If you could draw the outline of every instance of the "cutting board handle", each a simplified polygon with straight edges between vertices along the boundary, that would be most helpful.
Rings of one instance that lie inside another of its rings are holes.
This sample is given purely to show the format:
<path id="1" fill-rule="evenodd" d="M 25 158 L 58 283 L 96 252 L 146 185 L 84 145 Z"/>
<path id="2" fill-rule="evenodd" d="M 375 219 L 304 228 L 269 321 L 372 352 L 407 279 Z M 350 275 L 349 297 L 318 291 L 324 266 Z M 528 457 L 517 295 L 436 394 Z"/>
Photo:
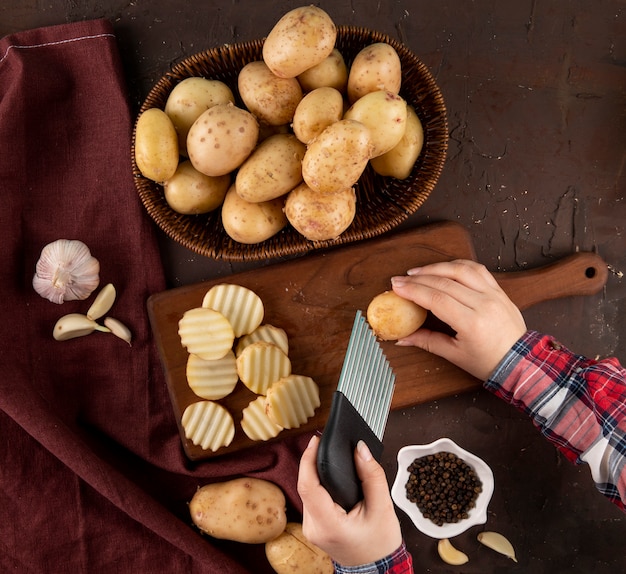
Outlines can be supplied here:
<path id="1" fill-rule="evenodd" d="M 595 294 L 602 290 L 608 280 L 608 266 L 597 254 L 589 252 L 579 252 L 566 257 L 556 262 L 545 266 L 530 270 L 515 272 L 498 272 L 494 273 L 495 278 L 506 293 L 521 310 L 541 302 L 563 297 Z"/>

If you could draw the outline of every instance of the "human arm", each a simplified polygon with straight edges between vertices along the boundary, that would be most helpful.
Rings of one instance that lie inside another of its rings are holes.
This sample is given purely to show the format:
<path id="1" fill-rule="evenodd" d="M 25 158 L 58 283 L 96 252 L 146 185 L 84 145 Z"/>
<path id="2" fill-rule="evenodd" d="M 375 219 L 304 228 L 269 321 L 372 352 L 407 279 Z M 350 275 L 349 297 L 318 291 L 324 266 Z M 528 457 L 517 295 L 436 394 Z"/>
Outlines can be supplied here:
<path id="1" fill-rule="evenodd" d="M 442 356 L 485 382 L 486 388 L 528 414 L 544 435 L 572 461 L 588 463 L 597 488 L 623 510 L 626 499 L 626 372 L 615 359 L 595 361 L 573 354 L 550 337 L 526 330 L 525 324 L 518 310 L 483 266 L 471 261 L 456 261 L 430 265 L 408 271 L 407 277 L 392 278 L 393 288 L 398 294 L 423 306 L 450 326 L 456 333 L 452 335 L 422 329 L 400 341 L 400 345 L 413 345 Z"/>
<path id="2" fill-rule="evenodd" d="M 320 483 L 316 465 L 319 438 L 314 436 L 302 455 L 298 479 L 298 491 L 303 503 L 303 532 L 306 538 L 326 552 L 333 558 L 338 573 L 357 571 L 364 574 L 385 572 L 389 574 L 413 574 L 412 561 L 404 545 L 399 523 L 390 494 L 384 470 L 372 456 L 365 443 L 359 441 L 355 455 L 355 465 L 362 484 L 364 497 L 349 513 L 334 502 L 330 495 Z"/>

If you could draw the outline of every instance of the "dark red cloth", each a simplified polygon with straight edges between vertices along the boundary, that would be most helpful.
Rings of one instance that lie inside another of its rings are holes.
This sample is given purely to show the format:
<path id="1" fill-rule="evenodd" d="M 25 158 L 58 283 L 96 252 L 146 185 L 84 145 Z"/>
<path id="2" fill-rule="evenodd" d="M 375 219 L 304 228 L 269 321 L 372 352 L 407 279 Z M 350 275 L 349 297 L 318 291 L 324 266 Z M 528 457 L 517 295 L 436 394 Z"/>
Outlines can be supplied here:
<path id="1" fill-rule="evenodd" d="M 299 502 L 295 489 L 297 465 L 306 436 L 193 465 L 184 456 L 146 313 L 148 295 L 165 289 L 154 226 L 140 203 L 132 181 L 130 153 L 132 124 L 115 36 L 108 21 L 98 20 L 22 32 L 0 40 L 0 236 L 2 320 L 0 346 L 0 571 L 24 573 L 61 572 L 157 572 L 178 573 L 267 571 L 262 547 L 220 542 L 201 535 L 191 525 L 186 504 L 200 484 L 246 474 L 274 481 L 286 492 L 291 513 L 298 514 Z M 56 305 L 38 296 L 31 284 L 36 262 L 44 245 L 59 238 L 83 240 L 101 264 L 101 286 L 112 282 L 119 293 L 111 313 L 130 327 L 134 337 L 132 349 L 114 336 L 99 333 L 63 342 L 53 341 L 52 328 L 60 315 L 86 311 L 92 299 Z"/>

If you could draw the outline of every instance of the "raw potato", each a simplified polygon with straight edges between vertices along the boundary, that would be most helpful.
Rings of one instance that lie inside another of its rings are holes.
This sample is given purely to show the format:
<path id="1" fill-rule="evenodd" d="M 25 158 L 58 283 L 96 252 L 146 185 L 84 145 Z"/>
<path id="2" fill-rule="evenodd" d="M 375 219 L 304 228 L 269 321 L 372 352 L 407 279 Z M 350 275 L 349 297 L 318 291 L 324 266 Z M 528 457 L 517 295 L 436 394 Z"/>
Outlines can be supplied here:
<path id="1" fill-rule="evenodd" d="M 289 192 L 302 181 L 302 162 L 306 149 L 305 145 L 292 134 L 279 134 L 271 136 L 262 142 L 240 168 L 235 179 L 237 193 L 246 201 L 256 203 L 275 199 Z"/>
<path id="2" fill-rule="evenodd" d="M 212 80 L 201 77 L 187 77 L 174 87 L 169 95 L 164 108 L 166 114 L 170 117 L 178 135 L 180 153 L 187 156 L 186 141 L 189 130 L 197 118 L 205 111 L 214 105 L 222 103 L 235 102 L 234 96 L 230 88 L 220 80 Z"/>
<path id="3" fill-rule="evenodd" d="M 187 150 L 192 164 L 200 172 L 210 176 L 219 176 L 228 174 L 240 166 L 255 148 L 257 142 L 259 131 L 258 123 L 251 113 L 230 103 L 216 105 L 203 112 L 190 128 L 187 140 Z"/>
<path id="4" fill-rule="evenodd" d="M 278 126 L 289 123 L 292 119 L 296 108 L 303 96 L 301 87 L 296 78 L 285 78 L 275 75 L 262 60 L 246 64 L 240 71 L 238 77 L 238 87 L 240 95 L 247 109 L 263 124 Z"/>
<path id="5" fill-rule="evenodd" d="M 374 91 L 385 90 L 398 94 L 401 86 L 401 61 L 395 49 L 387 43 L 379 42 L 365 47 L 357 54 L 350 68 L 347 87 L 348 100 L 353 103 L 366 94 Z"/>
<path id="6" fill-rule="evenodd" d="M 367 309 L 367 320 L 375 334 L 382 340 L 398 340 L 411 334 L 421 327 L 427 317 L 427 311 L 419 305 L 401 297 L 392 291 L 386 291 L 373 298 Z"/>
<path id="7" fill-rule="evenodd" d="M 236 356 L 239 356 L 244 349 L 249 345 L 258 341 L 264 341 L 272 343 L 276 345 L 287 355 L 289 350 L 289 344 L 288 337 L 284 329 L 268 324 L 261 325 L 250 334 L 240 338 L 238 341 L 235 351 Z"/>
<path id="8" fill-rule="evenodd" d="M 274 26 L 266 38 L 263 47 L 263 59 L 274 74 L 280 77 L 289 78 L 294 78 L 306 70 L 318 64 L 330 55 L 335 46 L 337 28 L 329 15 L 323 10 L 312 5 L 296 8 L 286 13 Z"/>
<path id="9" fill-rule="evenodd" d="M 308 144 L 328 127 L 342 118 L 344 111 L 343 95 L 333 87 L 320 87 L 308 93 L 301 101 L 295 110 L 292 125 L 295 136 L 303 143 Z"/>
<path id="10" fill-rule="evenodd" d="M 342 54 L 338 49 L 334 48 L 330 55 L 324 60 L 318 64 L 306 70 L 297 77 L 300 84 L 305 92 L 309 92 L 320 87 L 331 87 L 336 89 L 343 94 L 347 91 L 348 69 Z"/>
<path id="11" fill-rule="evenodd" d="M 285 531 L 275 539 L 266 543 L 265 548 L 266 556 L 270 564 L 277 574 L 331 574 L 335 571 L 332 560 L 328 554 L 305 538 L 302 531 L 302 524 L 291 522 L 286 525 Z"/>
<path id="12" fill-rule="evenodd" d="M 335 239 L 350 226 L 356 214 L 356 195 L 353 188 L 348 188 L 332 194 L 315 192 L 304 183 L 297 187 L 288 195 L 285 205 L 285 213 L 292 226 L 305 237 L 312 241 L 321 241 Z"/>
<path id="13" fill-rule="evenodd" d="M 237 194 L 234 183 L 228 191 L 223 204 L 221 213 L 223 226 L 228 236 L 239 243 L 250 244 L 258 243 L 268 239 L 280 231 L 287 223 L 287 219 L 283 211 L 284 199 L 280 198 L 264 202 L 256 203 L 247 202 Z"/>
<path id="14" fill-rule="evenodd" d="M 144 177 L 159 183 L 168 179 L 174 175 L 179 161 L 178 138 L 173 123 L 165 112 L 158 108 L 150 108 L 142 113 L 137 120 L 135 131 L 135 159 L 138 169 Z"/>
<path id="15" fill-rule="evenodd" d="M 229 174 L 214 177 L 205 175 L 194 168 L 190 161 L 186 160 L 179 164 L 174 175 L 163 183 L 165 198 L 169 206 L 176 212 L 187 215 L 192 215 L 210 212 L 220 207 L 231 182 Z"/>
<path id="16" fill-rule="evenodd" d="M 302 164 L 303 179 L 312 190 L 327 194 L 332 194 L 349 188 L 357 182 L 372 155 L 372 147 L 370 130 L 361 122 L 348 119 L 342 119 L 326 128 L 309 146 L 305 154 Z"/>
<path id="17" fill-rule="evenodd" d="M 250 544 L 263 544 L 278 537 L 285 529 L 287 523 L 285 497 L 281 489 L 273 483 L 265 480 L 253 478 L 240 478 L 229 481 L 205 485 L 195 493 L 189 504 L 189 508 L 192 521 L 203 532 L 215 538 Z"/>
<path id="18" fill-rule="evenodd" d="M 420 120 L 412 106 L 407 105 L 407 121 L 404 135 L 398 144 L 393 148 L 387 152 L 371 160 L 372 167 L 377 174 L 384 176 L 390 176 L 399 179 L 404 179 L 409 176 L 422 149 L 424 138 L 423 128 Z"/>
<path id="19" fill-rule="evenodd" d="M 398 144 L 405 133 L 407 118 L 407 103 L 401 96 L 385 90 L 368 93 L 353 104 L 344 115 L 344 119 L 358 121 L 369 129 L 372 147 L 371 158 L 384 154 Z"/>

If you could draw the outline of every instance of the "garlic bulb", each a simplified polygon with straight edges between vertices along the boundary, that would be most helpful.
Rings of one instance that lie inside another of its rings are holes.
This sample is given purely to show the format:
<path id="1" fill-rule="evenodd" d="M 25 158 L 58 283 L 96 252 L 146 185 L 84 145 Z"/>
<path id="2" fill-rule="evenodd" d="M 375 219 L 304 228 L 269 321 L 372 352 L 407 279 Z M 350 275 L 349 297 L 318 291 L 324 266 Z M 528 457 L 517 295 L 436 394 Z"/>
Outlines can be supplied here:
<path id="1" fill-rule="evenodd" d="M 59 239 L 45 246 L 36 265 L 36 270 L 33 280 L 33 286 L 36 292 L 46 299 L 58 304 L 71 300 L 85 300 L 95 289 L 99 283 L 99 274 L 100 266 L 98 260 L 92 256 L 89 249 L 82 241 L 74 240 Z"/>

